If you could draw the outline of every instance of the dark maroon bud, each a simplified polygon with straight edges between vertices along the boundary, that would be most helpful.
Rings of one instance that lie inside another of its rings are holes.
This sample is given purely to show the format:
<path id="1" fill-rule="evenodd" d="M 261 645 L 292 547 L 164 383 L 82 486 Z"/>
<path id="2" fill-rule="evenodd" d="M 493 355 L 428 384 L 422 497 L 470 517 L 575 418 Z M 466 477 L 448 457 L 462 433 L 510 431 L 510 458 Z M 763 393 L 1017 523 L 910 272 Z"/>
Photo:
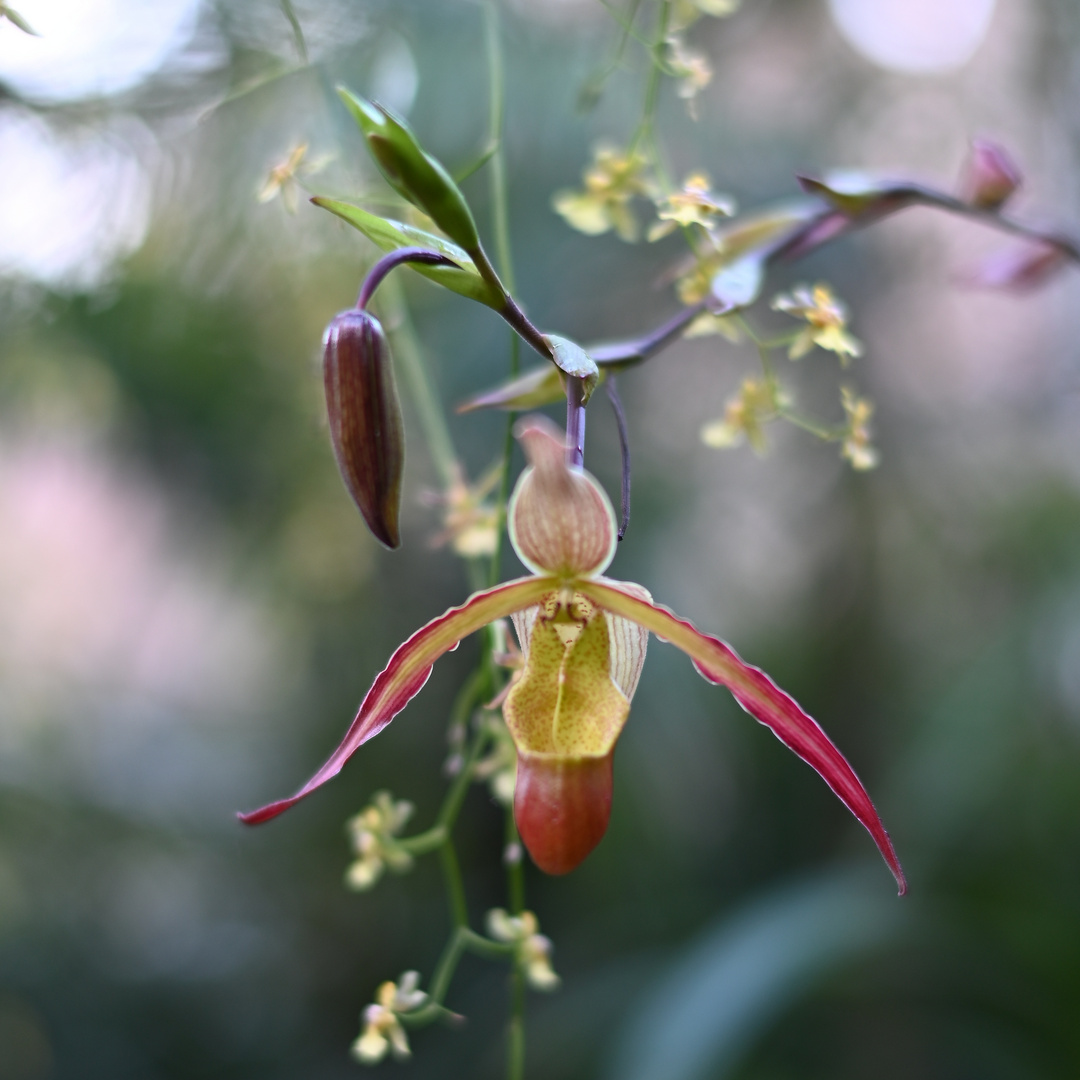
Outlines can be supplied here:
<path id="1" fill-rule="evenodd" d="M 1003 146 L 986 140 L 974 140 L 966 163 L 961 184 L 961 197 L 977 207 L 992 210 L 1000 208 L 1021 184 L 1021 172 Z"/>
<path id="2" fill-rule="evenodd" d="M 380 322 L 366 310 L 353 309 L 335 315 L 324 335 L 324 379 L 330 430 L 335 454 L 343 480 L 375 538 L 391 549 L 400 546 L 399 516 L 404 455 L 403 419 L 394 377 L 389 346 Z"/>

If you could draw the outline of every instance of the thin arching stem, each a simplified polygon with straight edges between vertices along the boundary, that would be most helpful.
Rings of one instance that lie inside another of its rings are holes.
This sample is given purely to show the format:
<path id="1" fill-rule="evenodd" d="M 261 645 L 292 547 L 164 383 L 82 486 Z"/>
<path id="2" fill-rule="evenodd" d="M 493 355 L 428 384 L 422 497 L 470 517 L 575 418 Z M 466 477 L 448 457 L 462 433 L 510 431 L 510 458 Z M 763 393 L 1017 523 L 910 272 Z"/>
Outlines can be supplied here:
<path id="1" fill-rule="evenodd" d="M 402 247 L 388 253 L 378 260 L 372 267 L 362 284 L 357 300 L 356 307 L 362 310 L 366 309 L 374 293 L 385 278 L 394 268 L 405 263 L 420 263 L 430 265 L 444 265 L 460 269 L 460 265 L 441 253 L 420 247 Z"/>
<path id="2" fill-rule="evenodd" d="M 631 469 L 628 428 L 624 408 L 617 390 L 615 374 L 610 374 L 605 381 L 605 389 L 615 415 L 620 442 L 621 462 L 621 518 L 617 536 L 620 542 L 623 538 L 628 528 L 630 513 Z"/>
<path id="3" fill-rule="evenodd" d="M 585 420 L 585 394 L 583 380 L 575 376 L 567 376 L 567 388 L 566 461 L 572 467 L 582 467 L 584 460 Z"/>

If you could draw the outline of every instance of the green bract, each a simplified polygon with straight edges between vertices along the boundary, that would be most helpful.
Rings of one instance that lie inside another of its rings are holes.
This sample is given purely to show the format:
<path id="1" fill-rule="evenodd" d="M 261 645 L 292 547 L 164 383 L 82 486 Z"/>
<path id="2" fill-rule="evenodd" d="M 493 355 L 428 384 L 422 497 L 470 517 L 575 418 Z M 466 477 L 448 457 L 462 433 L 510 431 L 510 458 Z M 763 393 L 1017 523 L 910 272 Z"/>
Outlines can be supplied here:
<path id="1" fill-rule="evenodd" d="M 351 204 L 322 197 L 314 197 L 312 202 L 336 215 L 359 230 L 383 250 L 388 252 L 404 247 L 419 247 L 440 252 L 458 263 L 461 268 L 413 263 L 408 264 L 412 270 L 457 293 L 501 311 L 505 299 L 481 277 L 469 255 L 459 246 L 433 234 L 397 221 L 380 217 Z"/>
<path id="2" fill-rule="evenodd" d="M 475 250 L 479 243 L 476 225 L 462 193 L 444 167 L 422 149 L 414 134 L 405 123 L 384 107 L 360 97 L 343 87 L 338 87 L 338 93 L 361 128 L 373 157 L 388 181 L 399 194 L 425 212 L 448 237 L 469 251 Z"/>
<path id="3" fill-rule="evenodd" d="M 599 382 L 599 369 L 595 361 L 577 343 L 556 335 L 544 335 L 551 348 L 554 362 L 561 371 L 568 375 L 582 379 L 584 387 L 583 404 L 586 403 Z"/>

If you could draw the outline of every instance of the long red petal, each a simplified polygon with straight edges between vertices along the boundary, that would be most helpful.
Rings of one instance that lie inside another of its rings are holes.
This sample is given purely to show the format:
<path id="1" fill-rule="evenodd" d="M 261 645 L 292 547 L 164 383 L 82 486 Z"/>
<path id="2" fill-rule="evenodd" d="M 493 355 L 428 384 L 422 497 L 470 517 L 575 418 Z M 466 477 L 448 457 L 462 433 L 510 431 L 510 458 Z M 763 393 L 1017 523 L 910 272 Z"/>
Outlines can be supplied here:
<path id="1" fill-rule="evenodd" d="M 419 630 L 397 649 L 366 695 L 354 720 L 341 743 L 328 760 L 295 795 L 238 816 L 246 825 L 257 825 L 276 817 L 336 775 L 356 750 L 385 727 L 421 689 L 430 675 L 434 662 L 463 638 L 493 621 L 536 603 L 555 586 L 550 578 L 530 577 L 513 581 L 474 594 L 462 606 L 451 609 Z"/>
<path id="2" fill-rule="evenodd" d="M 603 609 L 630 619 L 689 654 L 699 672 L 709 681 L 727 686 L 742 707 L 822 776 L 834 792 L 868 830 L 897 881 L 900 896 L 907 891 L 907 882 L 891 841 L 866 790 L 849 764 L 818 724 L 761 670 L 746 663 L 722 640 L 702 633 L 667 609 L 624 591 L 614 582 L 580 580 L 574 586 Z"/>

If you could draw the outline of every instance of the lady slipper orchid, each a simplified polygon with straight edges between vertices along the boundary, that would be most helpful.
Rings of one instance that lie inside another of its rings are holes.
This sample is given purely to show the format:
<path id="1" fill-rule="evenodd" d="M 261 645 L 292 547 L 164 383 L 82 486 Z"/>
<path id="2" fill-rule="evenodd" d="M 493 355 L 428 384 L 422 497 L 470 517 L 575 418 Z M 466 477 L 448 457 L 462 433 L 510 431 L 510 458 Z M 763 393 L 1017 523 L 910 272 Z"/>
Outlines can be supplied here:
<path id="1" fill-rule="evenodd" d="M 333 777 L 361 745 L 381 731 L 424 685 L 435 661 L 467 635 L 500 618 L 511 616 L 526 660 L 502 707 L 519 758 L 513 810 L 523 842 L 538 866 L 551 874 L 567 873 L 578 865 L 604 836 L 610 815 L 613 749 L 630 710 L 650 631 L 685 652 L 708 681 L 726 686 L 743 708 L 814 768 L 870 833 L 904 894 L 907 884 L 890 839 L 861 781 L 818 724 L 760 670 L 743 662 L 723 641 L 702 633 L 653 600 L 643 587 L 602 577 L 617 548 L 616 516 L 599 482 L 580 468 L 567 465 L 562 433 L 541 417 L 520 420 L 515 432 L 530 462 L 513 491 L 507 512 L 513 549 L 533 575 L 483 590 L 420 629 L 399 648 L 371 687 L 341 745 L 297 794 L 240 817 L 247 825 L 269 821 Z"/>

